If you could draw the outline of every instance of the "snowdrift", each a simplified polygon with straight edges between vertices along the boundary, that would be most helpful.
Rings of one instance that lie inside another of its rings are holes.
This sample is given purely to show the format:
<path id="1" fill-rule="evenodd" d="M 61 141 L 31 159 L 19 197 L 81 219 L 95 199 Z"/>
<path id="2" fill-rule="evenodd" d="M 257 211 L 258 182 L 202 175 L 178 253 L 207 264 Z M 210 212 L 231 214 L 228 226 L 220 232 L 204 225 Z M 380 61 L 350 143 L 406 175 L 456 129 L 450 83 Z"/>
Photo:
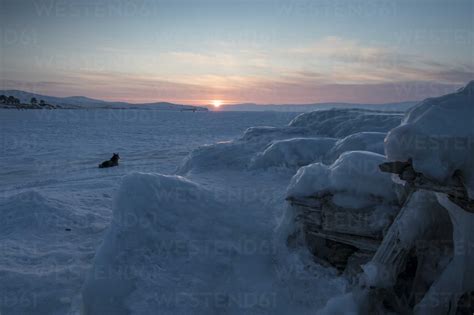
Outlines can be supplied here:
<path id="1" fill-rule="evenodd" d="M 320 162 L 301 167 L 291 180 L 287 190 L 286 198 L 288 202 L 288 207 L 284 219 L 279 227 L 279 235 L 286 235 L 286 242 L 293 248 L 298 248 L 303 257 L 306 256 L 305 251 L 311 254 L 313 259 L 322 265 L 332 268 L 352 279 L 362 272 L 361 265 L 368 262 L 380 243 L 386 230 L 399 210 L 399 201 L 398 197 L 399 185 L 392 182 L 391 175 L 380 172 L 378 165 L 385 161 L 385 157 L 379 154 L 365 151 L 352 151 L 343 153 L 331 166 Z"/>
<path id="2" fill-rule="evenodd" d="M 400 124 L 403 114 L 398 112 L 388 112 L 368 110 L 358 109 L 331 109 L 333 110 L 316 111 L 299 115 L 288 125 L 291 127 L 296 127 L 308 129 L 314 134 L 321 136 L 340 138 L 359 132 L 371 131 L 374 132 L 386 132 Z"/>
<path id="3" fill-rule="evenodd" d="M 252 161 L 250 167 L 254 169 L 259 168 L 266 168 L 274 166 L 291 167 L 299 167 L 320 161 L 327 151 L 332 148 L 336 141 L 334 138 L 329 138 L 321 137 L 319 138 L 295 138 L 275 141 L 266 149 L 262 152 L 257 154 L 255 158 Z"/>
<path id="4" fill-rule="evenodd" d="M 386 141 L 386 153 L 389 160 L 398 161 L 406 161 L 411 159 L 415 171 L 420 172 L 429 177 L 442 183 L 447 181 L 453 175 L 456 170 L 460 170 L 463 174 L 470 198 L 474 199 L 474 129 L 473 125 L 474 119 L 474 81 L 471 81 L 468 85 L 455 93 L 435 98 L 427 99 L 409 111 L 400 126 L 392 130 L 388 135 Z"/>
<path id="5" fill-rule="evenodd" d="M 384 140 L 386 136 L 386 133 L 378 132 L 358 132 L 337 141 L 335 145 L 330 149 L 324 157 L 323 162 L 330 164 L 334 162 L 342 153 L 350 151 L 367 151 L 376 153 L 380 154 L 384 154 Z"/>
<path id="6" fill-rule="evenodd" d="M 211 292 L 211 286 L 218 285 L 211 279 L 223 271 L 223 261 L 211 260 L 206 250 L 218 250 L 213 248 L 200 248 L 202 244 L 213 246 L 212 242 L 206 243 L 207 240 L 229 238 L 228 226 L 219 219 L 222 206 L 215 201 L 210 193 L 197 185 L 181 177 L 135 173 L 125 177 L 115 200 L 112 224 L 95 258 L 93 268 L 82 290 L 84 314 L 127 314 L 134 309 L 140 309 L 140 302 L 147 301 L 147 310 L 155 308 L 164 313 L 183 313 L 198 312 L 204 305 L 196 305 L 192 295 L 202 292 Z M 173 299 L 187 293 L 192 297 L 177 301 Z M 138 304 L 134 306 L 133 295 L 138 297 Z M 167 297 L 173 298 L 168 302 Z"/>
<path id="7" fill-rule="evenodd" d="M 241 169 L 246 167 L 250 159 L 258 148 L 253 145 L 248 145 L 244 142 L 240 141 L 231 141 L 227 142 L 222 142 L 210 145 L 202 146 L 191 152 L 183 161 L 176 171 L 177 174 L 184 175 L 190 172 L 202 172 L 223 169 Z"/>
<path id="8" fill-rule="evenodd" d="M 220 169 L 226 169 L 265 168 L 271 166 L 301 166 L 321 159 L 332 148 L 328 148 L 329 141 L 305 140 L 300 138 L 348 138 L 337 144 L 331 151 L 326 161 L 332 162 L 343 152 L 350 150 L 365 150 L 380 153 L 382 149 L 380 144 L 381 134 L 387 132 L 400 124 L 403 114 L 396 112 L 388 112 L 358 109 L 330 109 L 301 114 L 295 118 L 285 127 L 253 127 L 246 130 L 241 138 L 231 141 L 202 147 L 190 153 L 178 169 L 177 173 L 182 175 L 191 172 L 199 172 Z M 361 134 L 347 137 L 357 133 Z M 291 141 L 290 139 L 301 139 Z"/>
<path id="9" fill-rule="evenodd" d="M 377 166 L 386 161 L 384 156 L 375 153 L 362 151 L 352 151 L 343 153 L 332 165 L 328 166 L 322 163 L 313 164 L 300 168 L 297 173 L 292 179 L 288 188 L 287 197 L 294 197 L 317 196 L 330 191 L 338 193 L 342 193 L 360 197 L 363 201 L 367 196 L 379 197 L 389 201 L 393 201 L 397 198 L 394 189 L 395 185 L 392 181 L 390 175 L 382 173 Z"/>
<path id="10" fill-rule="evenodd" d="M 211 145 L 203 146 L 193 151 L 186 157 L 177 170 L 177 174 L 183 175 L 192 172 L 201 172 L 224 169 L 242 170 L 247 168 L 257 153 L 262 151 L 275 141 L 303 136 L 309 136 L 310 132 L 303 128 L 292 128 L 286 127 L 282 128 L 272 127 L 251 127 L 246 130 L 241 138 L 232 141 L 222 142 Z"/>

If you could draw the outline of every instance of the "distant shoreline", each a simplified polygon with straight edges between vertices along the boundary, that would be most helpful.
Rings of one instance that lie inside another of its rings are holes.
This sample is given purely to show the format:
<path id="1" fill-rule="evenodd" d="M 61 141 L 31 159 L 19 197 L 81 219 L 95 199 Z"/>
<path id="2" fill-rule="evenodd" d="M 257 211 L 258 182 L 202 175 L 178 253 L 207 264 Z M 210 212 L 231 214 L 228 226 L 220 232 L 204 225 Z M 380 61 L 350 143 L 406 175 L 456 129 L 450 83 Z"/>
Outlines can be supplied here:
<path id="1" fill-rule="evenodd" d="M 212 112 L 206 108 L 200 108 L 195 110 L 191 109 L 175 109 L 165 108 L 161 109 L 157 108 L 135 108 L 125 107 L 121 108 L 117 107 L 79 107 L 81 106 L 73 107 L 68 107 L 55 105 L 54 107 L 48 108 L 43 108 L 26 104 L 18 105 L 20 106 L 12 105 L 4 105 L 0 105 L 0 109 L 5 110 L 15 110 L 19 111 L 28 110 L 85 110 L 89 111 L 96 110 L 136 110 L 159 111 L 184 112 Z"/>

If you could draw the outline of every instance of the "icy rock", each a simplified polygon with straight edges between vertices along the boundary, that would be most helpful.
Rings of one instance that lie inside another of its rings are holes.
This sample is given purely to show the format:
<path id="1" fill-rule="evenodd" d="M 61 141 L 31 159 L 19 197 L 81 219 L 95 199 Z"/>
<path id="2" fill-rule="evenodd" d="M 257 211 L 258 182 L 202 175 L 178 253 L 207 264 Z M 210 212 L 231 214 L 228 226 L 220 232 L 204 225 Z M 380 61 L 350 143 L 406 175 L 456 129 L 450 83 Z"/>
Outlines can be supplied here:
<path id="1" fill-rule="evenodd" d="M 450 179 L 456 170 L 461 170 L 470 199 L 474 199 L 474 139 L 474 81 L 471 81 L 467 86 L 454 93 L 435 98 L 427 99 L 411 109 L 406 115 L 401 125 L 390 132 L 386 139 L 386 153 L 389 161 L 406 161 L 411 158 L 415 170 L 432 179 L 442 183 Z"/>
<path id="2" fill-rule="evenodd" d="M 311 163 L 318 162 L 335 143 L 337 139 L 320 137 L 321 138 L 297 138 L 275 141 L 265 150 L 254 158 L 250 166 L 252 168 L 266 168 L 275 166 L 288 167 L 300 167 Z"/>

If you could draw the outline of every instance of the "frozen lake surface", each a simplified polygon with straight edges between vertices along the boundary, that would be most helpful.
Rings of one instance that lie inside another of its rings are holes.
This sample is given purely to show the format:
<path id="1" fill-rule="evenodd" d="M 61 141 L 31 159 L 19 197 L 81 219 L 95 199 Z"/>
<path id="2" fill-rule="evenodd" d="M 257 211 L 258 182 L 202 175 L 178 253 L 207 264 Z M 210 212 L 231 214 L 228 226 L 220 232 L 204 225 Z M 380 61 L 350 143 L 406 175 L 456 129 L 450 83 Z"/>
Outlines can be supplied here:
<path id="1" fill-rule="evenodd" d="M 133 171 L 156 172 L 167 174 L 173 173 L 183 158 L 192 150 L 201 145 L 230 140 L 241 135 L 246 128 L 259 125 L 280 126 L 286 125 L 297 114 L 293 113 L 259 112 L 250 113 L 234 112 L 183 112 L 140 110 L 89 110 L 25 111 L 3 110 L 0 113 L 0 132 L 1 136 L 0 155 L 0 188 L 4 192 L 17 193 L 19 189 L 32 188 L 43 188 L 59 185 L 66 185 L 72 180 L 78 185 L 97 180 L 104 181 L 104 187 L 113 184 L 117 177 Z M 98 163 L 111 157 L 112 152 L 119 152 L 121 159 L 120 168 L 111 170 L 97 170 Z"/>

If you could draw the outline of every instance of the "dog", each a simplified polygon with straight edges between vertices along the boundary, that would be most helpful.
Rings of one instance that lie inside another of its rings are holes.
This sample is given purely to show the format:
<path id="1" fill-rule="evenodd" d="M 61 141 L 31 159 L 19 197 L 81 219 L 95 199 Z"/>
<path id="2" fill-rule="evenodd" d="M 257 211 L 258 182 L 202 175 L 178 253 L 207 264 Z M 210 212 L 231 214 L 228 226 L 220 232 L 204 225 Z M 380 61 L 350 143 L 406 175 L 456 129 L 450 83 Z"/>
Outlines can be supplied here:
<path id="1" fill-rule="evenodd" d="M 105 161 L 100 164 L 99 163 L 99 168 L 105 168 L 117 166 L 119 165 L 119 158 L 120 160 L 119 154 L 115 153 L 113 153 L 113 155 L 111 159 L 107 161 Z"/>

